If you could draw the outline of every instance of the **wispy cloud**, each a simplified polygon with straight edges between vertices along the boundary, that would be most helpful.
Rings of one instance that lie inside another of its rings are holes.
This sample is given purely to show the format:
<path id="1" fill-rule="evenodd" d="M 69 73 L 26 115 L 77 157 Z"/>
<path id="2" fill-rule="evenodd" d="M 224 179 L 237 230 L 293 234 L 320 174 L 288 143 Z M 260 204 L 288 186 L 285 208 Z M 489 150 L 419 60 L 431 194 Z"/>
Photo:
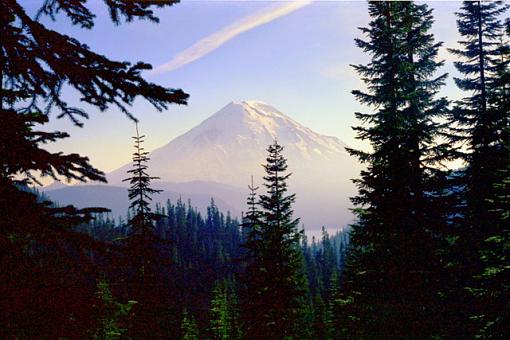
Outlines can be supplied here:
<path id="1" fill-rule="evenodd" d="M 269 6 L 254 14 L 244 17 L 237 21 L 205 37 L 198 41 L 190 47 L 182 51 L 169 61 L 154 68 L 150 74 L 160 74 L 174 70 L 203 57 L 218 48 L 225 43 L 239 35 L 245 32 L 289 14 L 313 2 L 310 0 L 305 1 L 299 1 L 287 2 Z"/>

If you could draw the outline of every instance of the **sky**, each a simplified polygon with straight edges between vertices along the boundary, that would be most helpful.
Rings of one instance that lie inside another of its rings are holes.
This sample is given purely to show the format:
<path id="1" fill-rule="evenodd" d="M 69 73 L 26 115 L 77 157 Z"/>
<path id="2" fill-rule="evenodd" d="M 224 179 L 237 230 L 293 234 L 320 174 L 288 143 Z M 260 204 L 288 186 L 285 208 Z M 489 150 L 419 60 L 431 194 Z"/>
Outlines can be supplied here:
<path id="1" fill-rule="evenodd" d="M 72 26 L 66 18 L 60 16 L 56 22 L 44 19 L 48 26 L 72 36 L 91 47 L 95 51 L 115 60 L 132 62 L 143 61 L 152 64 L 154 69 L 145 73 L 146 78 L 165 87 L 181 88 L 191 95 L 187 106 L 172 106 L 165 112 L 159 112 L 142 100 L 137 100 L 131 110 L 139 120 L 140 130 L 147 135 L 145 147 L 150 151 L 167 143 L 179 135 L 184 133 L 232 101 L 255 99 L 265 101 L 309 128 L 322 134 L 336 136 L 352 147 L 365 147 L 354 135 L 351 126 L 358 124 L 353 112 L 370 110 L 359 105 L 350 92 L 364 87 L 349 64 L 366 63 L 370 58 L 354 45 L 354 39 L 362 37 L 357 27 L 366 26 L 369 20 L 366 1 L 304 1 L 300 2 L 266 1 L 187 1 L 157 12 L 160 22 L 137 21 L 117 26 L 111 23 L 102 0 L 88 0 L 97 17 L 95 26 L 91 31 Z M 71 138 L 47 147 L 53 151 L 75 152 L 89 157 L 93 165 L 107 173 L 129 162 L 131 155 L 131 137 L 135 130 L 134 124 L 115 107 L 103 113 L 92 107 L 87 107 L 90 117 L 83 128 L 74 127 L 67 119 L 56 119 L 56 113 L 50 119 L 49 129 L 58 129 L 70 132 Z M 458 39 L 454 13 L 461 6 L 459 1 L 433 1 L 429 5 L 434 8 L 435 23 L 432 30 L 437 40 L 445 42 L 439 54 L 447 62 L 441 72 L 451 74 L 441 94 L 455 100 L 460 95 L 452 80 L 456 73 L 453 66 L 454 57 L 447 53 L 446 48 L 455 46 Z M 82 106 L 73 90 L 66 89 L 63 96 L 71 102 Z M 40 2 L 27 0 L 23 2 L 30 13 Z"/>

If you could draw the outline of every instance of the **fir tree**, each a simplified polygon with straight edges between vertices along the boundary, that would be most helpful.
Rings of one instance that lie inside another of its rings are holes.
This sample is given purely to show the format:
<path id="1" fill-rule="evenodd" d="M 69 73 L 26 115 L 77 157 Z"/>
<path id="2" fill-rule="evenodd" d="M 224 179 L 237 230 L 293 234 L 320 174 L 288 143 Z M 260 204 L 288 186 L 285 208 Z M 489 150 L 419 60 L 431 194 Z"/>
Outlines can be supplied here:
<path id="1" fill-rule="evenodd" d="M 331 322 L 331 316 L 330 311 L 324 302 L 321 296 L 317 294 L 313 300 L 313 307 L 314 321 L 313 325 L 314 335 L 314 339 L 322 340 L 331 339 L 332 333 L 332 329 L 330 328 Z"/>
<path id="2" fill-rule="evenodd" d="M 252 175 L 251 180 L 251 185 L 247 186 L 250 192 L 247 199 L 248 210 L 245 216 L 243 216 L 242 230 L 243 236 L 243 248 L 245 251 L 243 259 L 245 263 L 249 266 L 253 265 L 259 250 L 257 249 L 260 245 L 261 221 L 261 214 L 258 207 L 257 192 L 259 188 L 254 185 Z M 256 278 L 249 278 L 250 271 L 248 271 L 243 278 L 248 282 Z"/>
<path id="3" fill-rule="evenodd" d="M 321 272 L 320 268 L 318 264 L 319 262 L 317 258 L 317 251 L 315 242 L 315 238 L 312 238 L 312 246 L 308 245 L 308 243 L 306 235 L 303 235 L 302 246 L 301 246 L 307 275 L 307 279 L 309 287 L 309 293 L 311 297 L 320 296 L 323 290 L 320 272 Z"/>
<path id="4" fill-rule="evenodd" d="M 157 333 L 172 338 L 179 334 L 182 321 L 174 316 L 181 316 L 180 310 L 192 311 L 200 334 L 202 338 L 226 335 L 239 338 L 242 327 L 237 315 L 237 308 L 241 309 L 237 302 L 237 289 L 232 278 L 243 272 L 248 260 L 245 249 L 241 248 L 241 242 L 237 220 L 232 218 L 229 223 L 228 214 L 221 214 L 215 205 L 209 205 L 210 216 L 204 216 L 189 202 L 185 204 L 180 199 L 174 204 L 168 200 L 164 208 L 156 208 L 156 213 L 167 214 L 156 221 L 157 233 L 166 240 L 158 250 L 159 263 L 153 268 L 161 271 L 166 285 L 158 285 L 156 290 L 159 301 L 153 304 L 146 312 L 155 313 L 154 320 L 160 329 Z M 131 263 L 131 267 L 108 266 L 107 276 L 113 290 L 110 295 L 103 293 L 106 300 L 126 301 L 139 299 L 127 317 L 117 314 L 119 304 L 103 304 L 96 294 L 91 313 L 94 323 L 86 327 L 88 334 L 104 334 L 110 326 L 129 330 L 122 337 L 133 335 L 133 329 L 141 312 L 139 306 L 140 296 L 133 286 L 137 266 Z M 315 336 L 326 336 L 334 323 L 330 311 L 330 303 L 318 294 L 332 296 L 321 288 L 328 285 L 320 274 L 324 267 L 322 249 L 328 248 L 320 242 L 314 242 L 309 246 L 304 237 L 300 246 L 306 258 L 306 271 L 310 278 L 310 296 L 318 297 L 313 304 L 310 297 L 305 302 L 314 308 L 305 308 L 307 330 Z M 89 233 L 93 238 L 115 243 L 129 236 L 132 230 L 122 222 L 115 224 L 107 217 L 98 217 L 93 221 L 80 227 L 81 231 Z M 341 233 L 328 238 L 332 249 L 339 249 L 346 235 Z M 243 274 L 241 283 L 242 293 L 249 279 Z M 166 259 L 171 259 L 170 266 L 159 266 Z M 150 291 L 153 286 L 150 281 L 143 286 Z M 209 251 L 208 244 L 221 251 Z M 150 319 L 151 323 L 140 323 L 145 327 L 154 325 Z M 103 261 L 101 256 L 93 256 L 99 262 Z M 243 301 L 251 297 L 242 294 Z M 336 276 L 334 268 L 328 270 Z M 235 259 L 247 259 L 242 262 Z M 341 314 L 336 314 L 336 321 Z"/>
<path id="5" fill-rule="evenodd" d="M 98 282 L 96 295 L 97 299 L 97 303 L 94 307 L 97 321 L 97 326 L 92 335 L 93 340 L 94 339 L 108 340 L 121 339 L 127 331 L 122 326 L 123 319 L 127 318 L 135 301 L 129 301 L 125 304 L 118 303 L 114 298 L 112 294 L 107 281 L 103 279 Z"/>
<path id="6" fill-rule="evenodd" d="M 322 241 L 321 264 L 320 262 L 321 269 L 322 281 L 324 284 L 324 297 L 327 301 L 328 297 L 329 285 L 331 282 L 332 276 L 336 273 L 338 266 L 337 262 L 337 258 L 335 254 L 335 250 L 333 245 L 331 242 L 330 237 L 324 227 L 322 227 Z"/>
<path id="7" fill-rule="evenodd" d="M 250 338 L 301 339 L 309 336 L 309 325 L 305 322 L 306 313 L 307 283 L 303 271 L 302 255 L 300 249 L 300 241 L 302 233 L 297 230 L 299 219 L 293 219 L 292 203 L 295 199 L 295 194 L 287 195 L 287 181 L 290 175 L 286 173 L 287 167 L 286 160 L 282 154 L 283 147 L 276 142 L 268 147 L 267 163 L 264 167 L 266 172 L 264 177 L 267 194 L 261 195 L 258 204 L 260 208 L 260 228 L 257 234 L 249 234 L 247 242 L 249 252 L 254 261 L 249 263 L 245 275 L 250 279 L 245 281 L 247 285 L 243 303 L 243 319 L 245 327 L 245 337 Z"/>
<path id="8" fill-rule="evenodd" d="M 491 314 L 494 306 L 490 306 L 490 293 L 481 284 L 479 277 L 486 275 L 487 265 L 486 256 L 496 244 L 486 241 L 494 236 L 503 234 L 506 228 L 497 222 L 500 217 L 497 206 L 497 185 L 504 177 L 504 170 L 510 158 L 510 154 L 504 146 L 508 137 L 509 112 L 508 99 L 508 64 L 506 48 L 502 42 L 503 26 L 499 18 L 509 7 L 502 2 L 465 1 L 457 15 L 457 27 L 462 38 L 459 48 L 449 50 L 461 59 L 454 64 L 463 77 L 455 79 L 457 86 L 469 95 L 457 102 L 451 116 L 452 132 L 450 141 L 467 147 L 459 150 L 459 156 L 467 165 L 459 178 L 462 189 L 462 203 L 457 212 L 455 244 L 457 259 L 452 269 L 459 280 L 459 288 L 450 294 L 455 309 L 452 313 L 459 313 L 460 317 L 453 330 L 452 336 L 473 336 L 481 326 L 477 321 L 473 325 L 470 321 L 480 319 L 487 313 Z M 480 289 L 488 294 L 479 294 Z M 465 294 L 471 292 L 476 294 Z"/>
<path id="9" fill-rule="evenodd" d="M 138 126 L 136 126 L 136 134 L 134 138 L 133 168 L 127 171 L 131 176 L 123 181 L 129 181 L 130 185 L 129 191 L 130 207 L 134 213 L 133 217 L 128 221 L 129 233 L 123 244 L 133 272 L 131 277 L 133 298 L 138 301 L 134 309 L 134 319 L 129 333 L 135 338 L 161 336 L 163 329 L 161 319 L 169 307 L 165 305 L 164 295 L 165 287 L 161 269 L 162 263 L 160 248 L 161 240 L 156 234 L 154 223 L 160 217 L 152 213 L 150 206 L 151 196 L 162 191 L 151 188 L 151 181 L 158 178 L 149 176 L 147 172 L 148 153 L 143 149 L 144 135 L 140 136 L 138 132 Z"/>
<path id="10" fill-rule="evenodd" d="M 0 331 L 0 337 L 57 337 L 67 335 L 83 336 L 92 321 L 88 313 L 94 298 L 94 286 L 86 283 L 95 276 L 93 266 L 87 256 L 90 251 L 104 249 L 99 243 L 73 230 L 75 226 L 92 218 L 93 213 L 108 210 L 95 208 L 79 209 L 72 206 L 58 207 L 28 188 L 38 183 L 37 174 L 84 181 L 89 179 L 104 181 L 103 173 L 93 168 L 86 157 L 73 154 L 52 153 L 42 148 L 42 144 L 54 142 L 67 137 L 67 133 L 39 131 L 37 126 L 48 122 L 47 116 L 34 110 L 16 111 L 14 107 L 21 96 L 2 89 L 2 93 L 12 95 L 2 97 L 2 120 L 0 138 L 0 240 L 1 283 L 0 316 L 5 326 Z M 39 290 L 42 284 L 56 289 Z M 65 306 L 59 301 L 72 300 Z"/>
<path id="11" fill-rule="evenodd" d="M 360 338 L 362 333 L 361 330 L 357 329 L 356 325 L 359 321 L 355 315 L 352 315 L 346 312 L 352 303 L 353 302 L 352 297 L 345 297 L 341 289 L 339 278 L 337 272 L 333 272 L 329 285 L 328 298 L 326 308 L 327 317 L 326 322 L 327 327 L 333 339 Z"/>
<path id="12" fill-rule="evenodd" d="M 225 280 L 222 282 L 217 282 L 213 290 L 213 298 L 211 302 L 211 316 L 210 327 L 212 335 L 212 339 L 227 340 L 236 340 L 241 339 L 241 328 L 239 323 L 238 304 L 234 289 L 229 282 L 230 281 Z"/>
<path id="13" fill-rule="evenodd" d="M 485 339 L 495 339 L 506 338 L 510 333 L 510 309 L 508 303 L 510 296 L 510 269 L 508 265 L 510 257 L 510 162 L 507 162 L 506 166 L 499 171 L 500 181 L 494 184 L 494 199 L 489 202 L 494 210 L 490 211 L 497 217 L 492 221 L 499 231 L 486 238 L 484 248 L 480 252 L 480 256 L 483 266 L 483 271 L 475 276 L 476 287 L 470 289 L 481 302 L 483 309 L 471 317 L 477 322 L 476 336 Z M 510 140 L 504 146 L 510 154 Z M 507 132 L 510 133 L 510 127 Z"/>
<path id="14" fill-rule="evenodd" d="M 480 249 L 480 243 L 484 241 L 484 236 L 475 233 L 489 233 L 491 228 L 489 224 L 492 219 L 489 200 L 493 197 L 494 183 L 497 170 L 501 168 L 500 163 L 508 157 L 501 149 L 503 130 L 508 120 L 508 113 L 498 112 L 498 99 L 505 100 L 505 85 L 501 83 L 506 65 L 500 60 L 503 56 L 499 47 L 502 36 L 502 25 L 498 17 L 509 7 L 499 2 L 465 1 L 458 15 L 457 25 L 463 40 L 459 42 L 462 48 L 449 51 L 462 59 L 454 64 L 457 69 L 464 77 L 455 79 L 457 86 L 471 95 L 456 103 L 452 116 L 452 123 L 459 127 L 451 137 L 453 142 L 467 143 L 468 149 L 460 154 L 468 165 L 465 171 L 466 198 L 465 221 L 462 232 L 467 242 L 476 242 L 468 246 L 475 255 Z M 472 257 L 465 253 L 467 262 Z"/>
<path id="15" fill-rule="evenodd" d="M 154 223 L 159 215 L 156 215 L 151 212 L 150 203 L 152 200 L 152 195 L 162 191 L 151 188 L 151 181 L 159 178 L 149 176 L 147 172 L 148 152 L 145 151 L 142 145 L 144 141 L 145 135 L 140 136 L 138 130 L 138 125 L 136 125 L 136 136 L 133 137 L 135 150 L 133 154 L 133 168 L 127 171 L 132 176 L 123 180 L 130 182 L 129 194 L 129 198 L 131 202 L 129 208 L 134 210 L 134 215 L 128 222 L 131 229 L 130 234 L 126 241 L 129 246 L 131 251 L 138 256 L 135 260 L 138 264 L 138 268 L 139 276 L 144 280 L 147 276 L 151 275 L 151 262 L 154 261 L 154 248 L 158 238 L 155 234 Z"/>
<path id="16" fill-rule="evenodd" d="M 434 98 L 447 75 L 434 76 L 441 63 L 435 60 L 440 43 L 436 43 L 429 31 L 433 22 L 431 11 L 425 4 L 419 5 L 409 2 L 370 2 L 369 11 L 372 19 L 368 27 L 361 29 L 368 40 L 357 39 L 356 44 L 373 57 L 368 64 L 353 66 L 367 85 L 368 91 L 352 91 L 358 101 L 376 109 L 373 113 L 355 113 L 365 126 L 355 127 L 359 139 L 370 141 L 372 151 L 347 150 L 368 166 L 355 181 L 360 194 L 351 200 L 356 206 L 357 222 L 352 227 L 346 267 L 342 281 L 344 306 L 341 319 L 350 320 L 346 334 L 351 337 L 371 337 L 421 338 L 431 336 L 437 319 L 437 296 L 440 264 L 435 255 L 437 246 L 434 237 L 438 222 L 436 212 L 429 209 L 433 200 L 427 192 L 437 172 L 437 164 L 446 157 L 444 146 L 434 143 L 441 131 L 435 120 L 445 112 L 446 100 Z"/>
<path id="17" fill-rule="evenodd" d="M 140 72 L 151 68 L 150 65 L 140 62 L 134 65 L 126 62 L 112 61 L 105 57 L 90 50 L 88 46 L 70 37 L 47 28 L 37 20 L 46 15 L 53 19 L 58 11 L 68 17 L 73 25 L 90 30 L 94 25 L 94 15 L 86 5 L 85 1 L 78 2 L 69 0 L 55 1 L 45 0 L 33 20 L 16 0 L 8 0 L 1 3 L 2 23 L 1 31 L 2 41 L 2 89 L 25 94 L 29 97 L 28 103 L 31 110 L 47 113 L 54 109 L 59 111 L 59 117 L 69 117 L 75 124 L 82 125 L 79 119 L 88 118 L 87 114 L 83 108 L 71 107 L 60 97 L 63 87 L 68 85 L 78 90 L 81 100 L 104 111 L 113 105 L 133 119 L 132 115 L 127 108 L 138 96 L 143 97 L 160 110 L 165 109 L 169 103 L 185 104 L 187 95 L 180 90 L 169 89 L 147 82 L 140 76 Z M 140 2 L 104 1 L 110 12 L 112 21 L 118 24 L 135 19 L 147 19 L 158 22 L 151 8 L 157 6 L 161 7 L 172 5 L 176 1 Z M 5 94 L 2 90 L 2 102 Z"/>
<path id="18" fill-rule="evenodd" d="M 173 103 L 185 104 L 188 95 L 180 90 L 168 89 L 146 81 L 139 75 L 142 71 L 151 68 L 149 64 L 111 61 L 75 39 L 44 26 L 39 20 L 43 15 L 55 20 L 57 12 L 66 16 L 72 24 L 90 30 L 94 24 L 94 16 L 85 1 L 63 0 L 44 0 L 35 18 L 30 17 L 22 6 L 15 0 L 7 0 L 0 3 L 0 108 L 2 119 L 0 138 L 0 212 L 3 217 L 0 226 L 0 261 L 3 265 L 0 277 L 4 288 L 0 307 L 2 323 L 1 337 L 33 337 L 56 338 L 64 336 L 83 338 L 91 325 L 90 317 L 95 287 L 94 270 L 87 265 L 85 253 L 99 245 L 83 235 L 73 232 L 72 228 L 90 217 L 92 210 L 69 207 L 55 208 L 51 202 L 41 202 L 36 195 L 25 189 L 27 185 L 37 184 L 39 175 L 60 179 L 84 181 L 105 181 L 104 174 L 92 166 L 86 157 L 58 152 L 49 152 L 41 146 L 69 136 L 64 132 L 47 132 L 35 126 L 47 124 L 51 112 L 60 117 L 67 117 L 80 126 L 88 115 L 84 107 L 72 107 L 61 94 L 66 87 L 77 91 L 80 101 L 104 111 L 114 105 L 134 120 L 128 109 L 137 97 L 142 97 L 161 111 Z M 114 22 L 118 24 L 136 19 L 157 20 L 152 8 L 172 5 L 175 1 L 144 2 L 104 1 Z"/>
<path id="19" fill-rule="evenodd" d="M 475 275 L 475 284 L 470 290 L 477 298 L 481 307 L 471 318 L 476 321 L 476 336 L 482 338 L 493 339 L 509 337 L 510 333 L 510 309 L 505 301 L 510 300 L 510 273 L 508 265 L 510 256 L 510 151 L 510 19 L 506 20 L 506 36 L 502 36 L 497 49 L 497 55 L 494 61 L 494 80 L 488 98 L 489 105 L 492 109 L 491 115 L 495 115 L 499 122 L 495 128 L 499 139 L 498 147 L 500 152 L 499 167 L 492 175 L 494 180 L 491 197 L 487 199 L 488 212 L 491 216 L 492 229 L 488 231 L 484 240 L 479 254 L 482 267 L 482 271 Z"/>

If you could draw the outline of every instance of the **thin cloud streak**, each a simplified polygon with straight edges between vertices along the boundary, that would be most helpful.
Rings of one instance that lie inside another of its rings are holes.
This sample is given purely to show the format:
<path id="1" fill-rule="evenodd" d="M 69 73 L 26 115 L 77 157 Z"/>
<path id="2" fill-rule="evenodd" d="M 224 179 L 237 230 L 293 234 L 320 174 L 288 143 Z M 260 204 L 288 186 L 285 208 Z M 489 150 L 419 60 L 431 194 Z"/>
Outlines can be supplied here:
<path id="1" fill-rule="evenodd" d="M 273 5 L 266 7 L 259 12 L 245 17 L 198 41 L 190 47 L 177 54 L 174 58 L 169 61 L 154 68 L 149 74 L 156 75 L 172 71 L 203 57 L 215 50 L 230 40 L 245 32 L 289 14 L 312 3 L 311 0 L 306 1 L 288 2 L 283 4 Z"/>

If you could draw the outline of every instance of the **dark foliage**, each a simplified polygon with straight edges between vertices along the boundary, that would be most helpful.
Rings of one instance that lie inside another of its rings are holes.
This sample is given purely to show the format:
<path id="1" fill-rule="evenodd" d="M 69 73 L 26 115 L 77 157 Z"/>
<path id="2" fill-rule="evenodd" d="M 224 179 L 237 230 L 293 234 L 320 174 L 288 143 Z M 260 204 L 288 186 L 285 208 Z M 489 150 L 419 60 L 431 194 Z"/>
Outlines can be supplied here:
<path id="1" fill-rule="evenodd" d="M 457 86 L 468 95 L 456 103 L 451 116 L 451 130 L 450 139 L 453 145 L 466 147 L 459 149 L 459 155 L 467 165 L 459 177 L 461 201 L 458 207 L 455 223 L 455 252 L 456 258 L 451 267 L 459 285 L 449 293 L 454 309 L 453 314 L 458 314 L 457 321 L 452 328 L 450 336 L 463 337 L 476 335 L 485 338 L 504 338 L 510 334 L 508 327 L 509 313 L 504 300 L 508 300 L 509 277 L 503 263 L 508 261 L 505 254 L 508 243 L 508 224 L 504 217 L 508 211 L 508 198 L 503 194 L 508 177 L 508 166 L 510 155 L 508 147 L 510 119 L 509 93 L 509 57 L 508 36 L 504 37 L 504 26 L 500 19 L 510 6 L 502 2 L 465 1 L 457 15 L 457 28 L 462 38 L 460 48 L 449 51 L 460 58 L 454 65 L 463 77 L 455 79 Z"/>
<path id="2" fill-rule="evenodd" d="M 127 256 L 128 268 L 124 279 L 129 286 L 127 294 L 138 303 L 134 307 L 130 328 L 128 334 L 135 339 L 151 337 L 167 337 L 169 329 L 165 329 L 165 321 L 164 317 L 169 307 L 169 280 L 165 273 L 164 267 L 170 265 L 160 253 L 161 241 L 155 230 L 155 223 L 160 216 L 153 214 L 150 207 L 151 196 L 161 191 L 151 188 L 151 181 L 158 178 L 149 176 L 147 172 L 148 153 L 143 149 L 144 135 L 139 135 L 137 125 L 134 139 L 133 168 L 127 171 L 131 176 L 123 181 L 129 181 L 130 185 L 129 191 L 130 208 L 133 212 L 133 216 L 128 222 L 128 233 L 122 241 L 123 253 Z"/>
<path id="3" fill-rule="evenodd" d="M 291 174 L 286 173 L 287 168 L 286 161 L 282 154 L 283 147 L 276 142 L 268 147 L 267 163 L 264 167 L 267 173 L 264 177 L 267 193 L 260 196 L 256 208 L 254 202 L 254 192 L 253 188 L 248 200 L 250 211 L 248 215 L 250 229 L 246 245 L 249 257 L 244 279 L 246 287 L 243 293 L 242 308 L 243 320 L 245 329 L 244 333 L 247 338 L 300 339 L 307 338 L 310 334 L 306 320 L 307 304 L 307 284 L 303 269 L 303 258 L 299 247 L 302 234 L 296 229 L 300 219 L 293 219 L 292 203 L 295 199 L 295 194 L 287 195 L 287 180 Z"/>
<path id="4" fill-rule="evenodd" d="M 42 15 L 49 15 L 54 19 L 56 13 L 61 12 L 68 16 L 73 24 L 86 28 L 92 28 L 94 16 L 82 0 L 49 0 L 42 2 L 41 9 L 35 18 L 31 18 L 16 0 L 7 0 L 0 3 L 0 34 L 1 38 L 0 59 L 0 105 L 2 121 L 0 128 L 0 249 L 2 298 L 0 302 L 1 338 L 60 338 L 85 338 L 88 330 L 95 328 L 91 310 L 95 300 L 97 268 L 88 255 L 108 252 L 107 247 L 74 230 L 74 226 L 91 218 L 93 213 L 106 210 L 92 208 L 79 210 L 73 207 L 55 207 L 49 202 L 41 202 L 36 194 L 26 189 L 27 185 L 38 183 L 39 176 L 81 181 L 105 181 L 104 174 L 92 166 L 86 157 L 75 154 L 52 153 L 45 150 L 43 145 L 69 136 L 64 132 L 46 132 L 36 129 L 50 120 L 50 114 L 57 113 L 58 117 L 67 117 L 81 127 L 83 118 L 87 118 L 86 107 L 71 107 L 61 95 L 65 86 L 76 90 L 81 101 L 90 107 L 96 107 L 103 111 L 114 105 L 134 120 L 128 108 L 138 96 L 147 100 L 158 110 L 166 109 L 171 103 L 185 104 L 188 96 L 181 90 L 168 89 L 146 81 L 141 77 L 140 72 L 150 68 L 148 64 L 111 61 L 106 57 L 95 53 L 77 40 L 47 28 L 37 20 Z M 105 1 L 114 22 L 130 21 L 136 18 L 157 21 L 151 8 L 170 5 L 174 2 Z"/>
<path id="5" fill-rule="evenodd" d="M 434 74 L 443 63 L 436 61 L 439 46 L 429 32 L 433 21 L 431 11 L 426 4 L 417 5 L 411 2 L 384 2 L 369 2 L 371 20 L 368 27 L 361 29 L 367 40 L 357 39 L 355 44 L 373 57 L 367 65 L 354 65 L 355 69 L 367 86 L 367 91 L 352 91 L 358 101 L 373 108 L 373 113 L 356 113 L 356 117 L 365 125 L 355 128 L 359 139 L 369 141 L 372 151 L 347 150 L 368 166 L 361 173 L 361 178 L 354 180 L 359 192 L 352 200 L 357 207 L 354 211 L 358 219 L 352 228 L 344 278 L 342 282 L 343 298 L 336 301 L 344 304 L 342 321 L 346 322 L 335 327 L 346 331 L 342 336 L 350 338 L 426 338 L 432 336 L 437 327 L 439 307 L 437 299 L 441 265 L 436 253 L 438 246 L 438 235 L 444 225 L 440 189 L 435 187 L 441 162 L 449 157 L 446 146 L 436 143 L 442 129 L 436 120 L 445 113 L 447 103 L 444 98 L 436 99 L 436 95 L 446 76 Z"/>
<path id="6" fill-rule="evenodd" d="M 79 120 L 89 117 L 84 108 L 69 106 L 61 96 L 62 90 L 67 85 L 78 91 L 81 101 L 96 107 L 103 111 L 112 106 L 117 107 L 129 117 L 135 119 L 128 109 L 136 97 L 141 97 L 148 101 L 158 110 L 166 109 L 170 103 L 185 104 L 188 97 L 182 90 L 168 89 L 146 81 L 141 77 L 140 72 L 152 68 L 148 64 L 141 62 L 132 65 L 127 62 L 113 61 L 92 51 L 88 47 L 75 39 L 47 28 L 36 19 L 32 19 L 15 0 L 5 0 L 0 4 L 2 45 L 1 68 L 3 84 L 2 89 L 18 94 L 25 94 L 26 98 L 25 102 L 29 110 L 44 112 L 46 114 L 59 111 L 58 117 L 67 117 L 80 127 L 83 123 Z M 92 28 L 94 16 L 85 5 L 87 1 L 53 0 L 45 0 L 37 16 L 47 14 L 53 17 L 58 12 L 63 12 L 71 19 L 72 24 L 87 28 Z M 156 20 L 150 6 L 172 5 L 173 1 L 142 2 L 132 1 L 106 1 L 113 21 L 119 24 L 124 17 L 128 22 L 136 18 Z"/>

